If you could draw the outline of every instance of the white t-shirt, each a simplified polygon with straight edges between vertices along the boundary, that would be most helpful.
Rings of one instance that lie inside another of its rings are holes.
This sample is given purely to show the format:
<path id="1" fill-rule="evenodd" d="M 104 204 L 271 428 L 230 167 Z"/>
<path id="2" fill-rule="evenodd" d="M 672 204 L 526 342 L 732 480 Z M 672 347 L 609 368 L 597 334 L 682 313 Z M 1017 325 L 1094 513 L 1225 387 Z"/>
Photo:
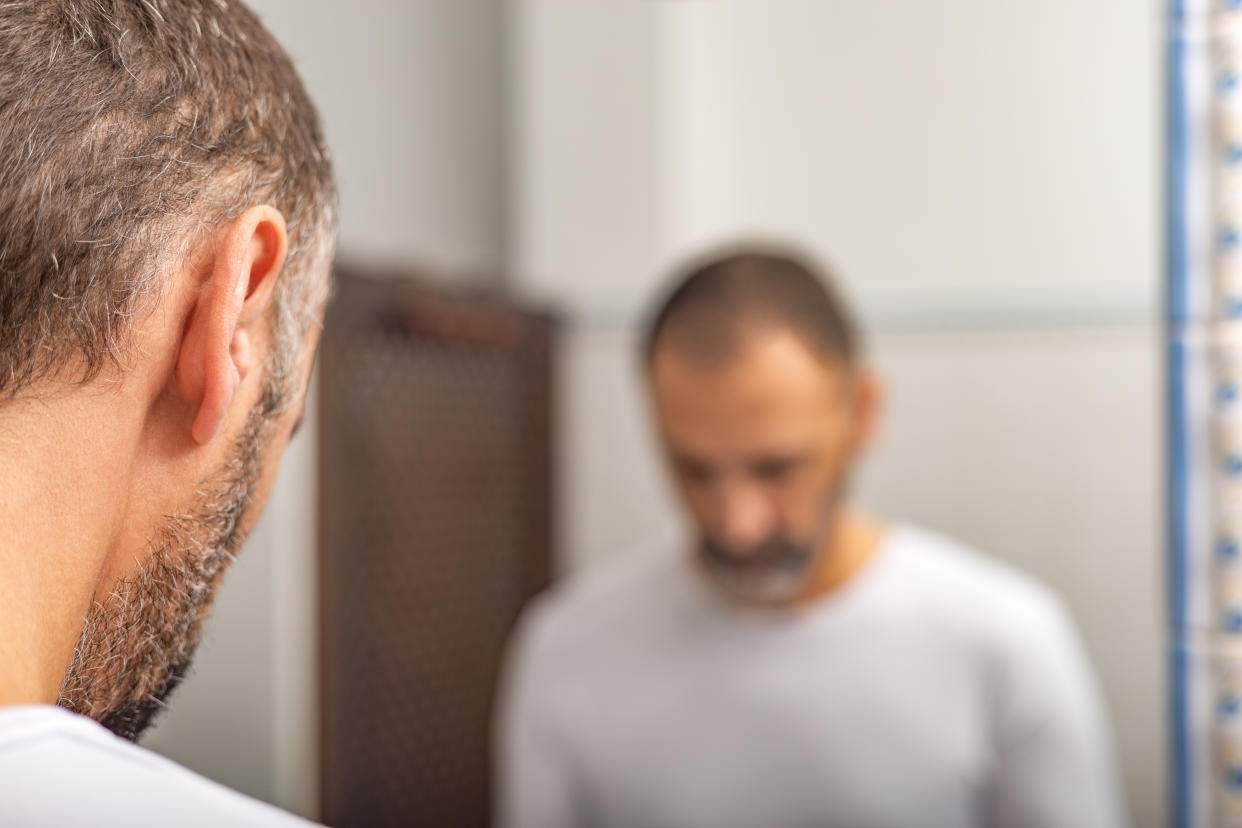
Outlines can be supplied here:
<path id="1" fill-rule="evenodd" d="M 1095 685 L 1070 621 L 1054 595 L 1015 571 L 925 531 L 901 526 L 890 530 L 873 558 L 845 585 L 808 608 L 761 613 L 732 606 L 693 571 L 685 554 L 672 545 L 553 590 L 524 615 L 510 652 L 498 729 L 499 817 L 504 828 L 913 828 L 1115 828 L 1123 823 L 1109 734 Z"/>
<path id="2" fill-rule="evenodd" d="M 248 828 L 307 828 L 310 823 L 196 775 L 173 762 L 113 735 L 95 721 L 51 705 L 0 706 L 0 826 L 7 828 L 60 828 L 84 826 L 95 828 L 149 828 L 173 826 L 244 826 Z"/>

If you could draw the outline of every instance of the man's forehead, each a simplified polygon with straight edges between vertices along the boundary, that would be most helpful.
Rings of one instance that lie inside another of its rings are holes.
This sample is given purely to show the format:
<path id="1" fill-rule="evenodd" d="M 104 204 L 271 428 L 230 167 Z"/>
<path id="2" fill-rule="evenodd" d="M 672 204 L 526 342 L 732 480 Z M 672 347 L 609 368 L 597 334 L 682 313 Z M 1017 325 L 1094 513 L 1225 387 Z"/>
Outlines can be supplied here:
<path id="1" fill-rule="evenodd" d="M 852 381 L 854 373 L 841 363 L 828 362 L 815 355 L 791 334 L 778 334 L 757 342 L 726 359 L 704 360 L 700 356 L 668 348 L 655 352 L 650 369 L 650 386 L 659 406 L 701 411 L 705 415 L 725 407 L 752 412 L 783 407 L 819 407 L 839 403 L 839 391 Z"/>
<path id="2" fill-rule="evenodd" d="M 812 452 L 820 443 L 825 430 L 814 425 L 773 428 L 758 424 L 750 425 L 734 430 L 681 429 L 675 424 L 665 424 L 660 430 L 664 452 L 674 459 L 704 463 L 750 463 L 800 457 Z"/>

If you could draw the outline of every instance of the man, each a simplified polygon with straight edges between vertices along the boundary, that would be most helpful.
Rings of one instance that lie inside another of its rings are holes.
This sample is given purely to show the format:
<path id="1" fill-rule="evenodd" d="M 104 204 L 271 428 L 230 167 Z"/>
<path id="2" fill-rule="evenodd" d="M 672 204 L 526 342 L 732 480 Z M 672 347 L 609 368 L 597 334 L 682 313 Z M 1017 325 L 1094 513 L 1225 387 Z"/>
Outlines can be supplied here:
<path id="1" fill-rule="evenodd" d="M 335 232 L 335 187 L 317 116 L 287 57 L 249 10 L 234 0 L 22 0 L 0 4 L 0 522 L 0 824 L 7 826 L 287 825 L 302 822 L 208 782 L 132 744 L 184 675 L 216 587 L 261 510 L 286 443 L 301 414 L 325 300 Z"/>
<path id="2" fill-rule="evenodd" d="M 844 503 L 850 471 L 874 431 L 879 411 L 878 383 L 861 365 L 853 327 L 843 308 L 805 263 L 780 251 L 738 250 L 694 269 L 673 291 L 649 324 L 644 355 L 648 391 L 671 474 L 698 535 L 693 542 L 666 545 L 559 589 L 541 600 L 520 625 L 505 686 L 499 735 L 500 817 L 509 828 L 596 826 L 643 828 L 737 828 L 813 826 L 955 828 L 994 826 L 1112 828 L 1122 822 L 1104 717 L 1071 623 L 1055 597 L 1025 577 L 948 540 L 906 525 L 885 525 Z"/>

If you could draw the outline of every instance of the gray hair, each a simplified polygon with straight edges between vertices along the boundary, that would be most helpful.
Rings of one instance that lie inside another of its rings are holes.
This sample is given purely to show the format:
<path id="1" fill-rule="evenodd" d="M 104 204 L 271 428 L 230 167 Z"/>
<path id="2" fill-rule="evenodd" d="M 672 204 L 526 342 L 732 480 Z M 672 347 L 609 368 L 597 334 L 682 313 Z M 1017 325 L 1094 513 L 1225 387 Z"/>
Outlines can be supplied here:
<path id="1" fill-rule="evenodd" d="M 274 297 L 273 334 L 277 352 L 270 367 L 282 377 L 291 376 L 300 340 L 325 297 L 336 224 L 336 188 L 317 113 L 286 54 L 248 8 L 235 0 L 22 0 L 0 4 L 0 332 L 0 398 L 11 398 L 37 382 L 53 378 L 89 381 L 111 365 L 123 371 L 133 319 L 164 286 L 166 273 L 180 265 L 213 227 L 257 203 L 270 203 L 284 214 L 289 230 L 290 251 Z"/>

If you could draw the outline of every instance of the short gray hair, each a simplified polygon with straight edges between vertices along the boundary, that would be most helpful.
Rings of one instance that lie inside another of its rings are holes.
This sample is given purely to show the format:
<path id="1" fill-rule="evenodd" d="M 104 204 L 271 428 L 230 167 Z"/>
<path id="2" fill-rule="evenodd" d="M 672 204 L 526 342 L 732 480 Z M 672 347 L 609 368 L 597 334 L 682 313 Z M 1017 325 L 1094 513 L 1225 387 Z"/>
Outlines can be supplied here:
<path id="1" fill-rule="evenodd" d="M 282 212 L 289 227 L 290 251 L 276 290 L 273 326 L 277 355 L 271 367 L 284 378 L 292 371 L 299 341 L 324 297 L 336 226 L 336 190 L 318 116 L 287 55 L 250 10 L 236 0 L 21 0 L 0 4 L 0 332 L 0 399 L 11 398 L 38 381 L 58 377 L 89 381 L 111 364 L 122 369 L 133 316 L 164 286 L 164 274 L 181 263 L 212 226 L 258 203 L 270 203 Z"/>

